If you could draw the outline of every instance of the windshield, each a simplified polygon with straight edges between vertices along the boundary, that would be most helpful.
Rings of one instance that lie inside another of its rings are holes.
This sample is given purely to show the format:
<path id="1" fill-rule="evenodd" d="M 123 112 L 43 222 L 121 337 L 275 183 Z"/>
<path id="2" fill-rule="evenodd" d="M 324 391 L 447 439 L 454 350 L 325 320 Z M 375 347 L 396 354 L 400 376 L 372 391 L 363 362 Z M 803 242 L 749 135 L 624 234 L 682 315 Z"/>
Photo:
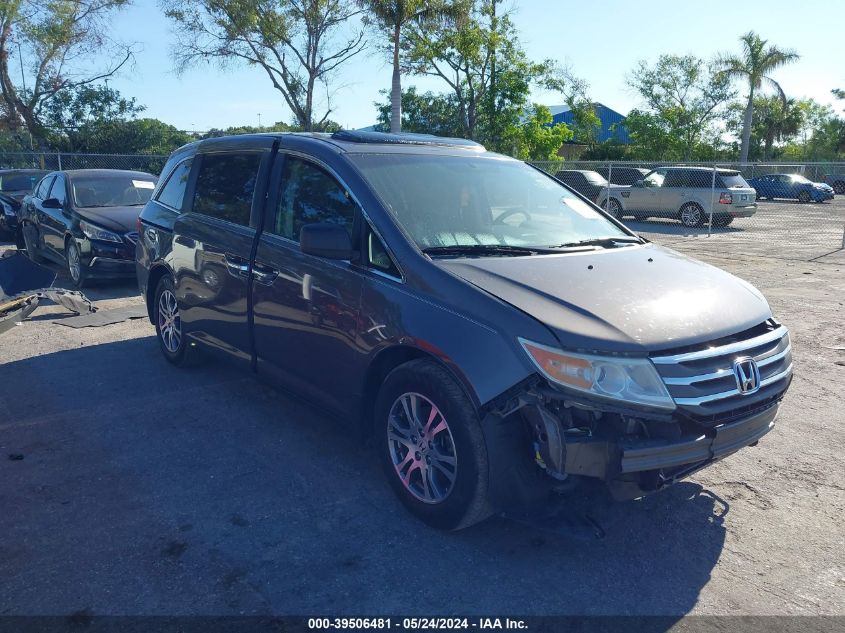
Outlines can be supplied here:
<path id="1" fill-rule="evenodd" d="M 503 247 L 544 248 L 596 238 L 629 235 L 552 178 L 519 161 L 495 158 L 394 154 L 360 154 L 350 156 L 393 215 L 421 248 L 498 246 Z"/>
<path id="2" fill-rule="evenodd" d="M 729 174 L 721 173 L 720 176 L 723 183 L 726 188 L 746 188 L 750 187 L 741 174 L 737 173 Z"/>
<path id="3" fill-rule="evenodd" d="M 6 192 L 19 191 L 31 192 L 34 187 L 46 172 L 38 172 L 36 173 L 16 174 L 0 176 L 0 191 Z"/>
<path id="4" fill-rule="evenodd" d="M 154 188 L 156 180 L 152 175 L 132 174 L 77 176 L 71 180 L 72 195 L 76 207 L 85 208 L 98 207 L 137 206 L 144 205 L 150 198 Z"/>

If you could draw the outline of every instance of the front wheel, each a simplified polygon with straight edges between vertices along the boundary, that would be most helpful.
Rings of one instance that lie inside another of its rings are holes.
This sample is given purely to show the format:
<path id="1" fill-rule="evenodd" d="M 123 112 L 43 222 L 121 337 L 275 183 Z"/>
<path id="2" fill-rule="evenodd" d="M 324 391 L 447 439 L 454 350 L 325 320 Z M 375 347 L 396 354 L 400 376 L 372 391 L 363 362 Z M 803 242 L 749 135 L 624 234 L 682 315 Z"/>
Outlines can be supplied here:
<path id="1" fill-rule="evenodd" d="M 610 198 L 610 199 L 603 202 L 602 207 L 607 211 L 609 215 L 618 220 L 621 220 L 623 216 L 623 211 L 622 206 L 620 202 L 614 198 Z"/>
<path id="2" fill-rule="evenodd" d="M 375 410 L 375 428 L 379 457 L 391 487 L 405 507 L 420 520 L 438 529 L 453 530 L 467 527 L 488 517 L 492 512 L 488 500 L 488 460 L 486 446 L 476 410 L 460 386 L 444 367 L 431 360 L 421 359 L 400 365 L 387 376 L 378 395 Z"/>
<path id="3" fill-rule="evenodd" d="M 690 203 L 683 206 L 680 211 L 680 220 L 683 225 L 690 228 L 696 228 L 702 226 L 704 219 L 704 213 L 702 209 L 698 204 Z"/>
<path id="4" fill-rule="evenodd" d="M 197 359 L 198 352 L 185 335 L 183 331 L 180 308 L 176 299 L 174 282 L 168 275 L 159 280 L 154 299 L 153 314 L 157 336 L 162 352 L 167 360 L 177 366 L 187 366 L 193 364 Z"/>
<path id="5" fill-rule="evenodd" d="M 65 251 L 67 270 L 73 284 L 77 288 L 82 288 L 86 280 L 86 271 L 81 259 L 81 255 L 77 244 L 74 239 L 69 239 L 66 244 Z"/>

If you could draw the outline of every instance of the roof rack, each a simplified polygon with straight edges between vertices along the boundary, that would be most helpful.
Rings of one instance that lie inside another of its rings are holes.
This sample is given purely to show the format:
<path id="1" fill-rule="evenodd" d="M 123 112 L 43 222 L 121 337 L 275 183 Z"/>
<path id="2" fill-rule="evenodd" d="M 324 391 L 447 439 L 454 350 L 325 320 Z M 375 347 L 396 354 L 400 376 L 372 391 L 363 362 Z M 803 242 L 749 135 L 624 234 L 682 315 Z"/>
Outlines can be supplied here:
<path id="1" fill-rule="evenodd" d="M 428 134 L 406 133 L 397 134 L 371 131 L 358 131 L 342 130 L 332 134 L 331 138 L 335 140 L 354 143 L 428 145 L 462 147 L 484 150 L 483 145 L 471 140 L 447 137 L 442 137 Z"/>

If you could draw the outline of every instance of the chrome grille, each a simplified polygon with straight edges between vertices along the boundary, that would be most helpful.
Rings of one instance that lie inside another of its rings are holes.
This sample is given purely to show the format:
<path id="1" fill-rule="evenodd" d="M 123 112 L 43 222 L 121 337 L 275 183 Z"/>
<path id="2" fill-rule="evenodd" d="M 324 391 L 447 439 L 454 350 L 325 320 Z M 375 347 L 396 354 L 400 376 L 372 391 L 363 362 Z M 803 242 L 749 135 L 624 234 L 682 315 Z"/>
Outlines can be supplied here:
<path id="1" fill-rule="evenodd" d="M 788 330 L 782 326 L 777 326 L 769 331 L 741 340 L 677 354 L 653 356 L 652 360 L 680 410 L 700 420 L 720 421 L 730 416 L 733 410 L 753 408 L 779 399 L 788 386 L 792 373 L 791 345 Z M 744 357 L 754 358 L 760 373 L 759 389 L 748 394 L 740 392 L 733 367 L 734 361 Z"/>

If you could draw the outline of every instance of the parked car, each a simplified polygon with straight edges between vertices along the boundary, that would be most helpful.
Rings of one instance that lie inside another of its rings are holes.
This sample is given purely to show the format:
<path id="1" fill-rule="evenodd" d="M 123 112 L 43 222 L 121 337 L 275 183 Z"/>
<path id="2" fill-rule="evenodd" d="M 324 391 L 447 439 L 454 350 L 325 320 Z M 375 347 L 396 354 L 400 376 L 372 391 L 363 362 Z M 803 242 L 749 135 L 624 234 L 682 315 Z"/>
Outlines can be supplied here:
<path id="1" fill-rule="evenodd" d="M 600 175 L 607 180 L 609 174 L 611 184 L 622 185 L 629 186 L 642 179 L 649 173 L 649 169 L 619 165 L 612 165 L 612 168 L 605 166 L 596 167 L 595 171 Z"/>
<path id="2" fill-rule="evenodd" d="M 555 173 L 556 178 L 590 200 L 595 202 L 602 189 L 606 189 L 608 186 L 607 180 L 595 171 L 587 170 L 561 170 Z"/>
<path id="3" fill-rule="evenodd" d="M 831 186 L 836 194 L 842 195 L 845 194 L 845 173 L 835 173 L 833 174 L 828 174 L 823 176 L 823 182 Z"/>
<path id="4" fill-rule="evenodd" d="M 728 226 L 736 217 L 751 217 L 757 209 L 755 192 L 737 170 L 718 169 L 715 175 L 710 167 L 661 167 L 650 172 L 647 176 L 630 187 L 618 187 L 610 191 L 609 202 L 606 192 L 600 195 L 597 202 L 616 218 L 632 216 L 638 219 L 653 217 L 678 219 L 687 227 L 698 227 L 708 222 L 711 204 L 713 208 L 713 224 L 717 226 Z"/>
<path id="5" fill-rule="evenodd" d="M 18 212 L 23 198 L 33 190 L 35 185 L 47 172 L 42 170 L 28 169 L 14 169 L 12 170 L 0 170 L 0 239 L 8 239 L 15 238 L 18 233 Z"/>
<path id="6" fill-rule="evenodd" d="M 25 198 L 20 212 L 21 230 L 28 256 L 37 263 L 46 258 L 65 266 L 75 286 L 80 287 L 89 279 L 134 276 L 135 242 L 137 238 L 137 218 L 144 205 L 150 198 L 156 182 L 156 177 L 145 172 L 101 169 L 86 169 L 52 172 L 43 178 L 32 193 Z"/>
<path id="7" fill-rule="evenodd" d="M 834 199 L 834 189 L 826 183 L 815 183 L 798 174 L 771 174 L 750 179 L 749 183 L 756 191 L 758 199 L 792 199 L 804 203 L 813 201 L 820 202 Z"/>
<path id="8" fill-rule="evenodd" d="M 544 508 L 563 480 L 604 479 L 619 498 L 639 498 L 761 439 L 771 428 L 793 372 L 788 330 L 774 319 L 765 298 L 749 284 L 725 272 L 645 241 L 544 172 L 466 140 L 341 131 L 332 135 L 268 134 L 207 139 L 181 148 L 169 158 L 153 197 L 141 213 L 137 249 L 138 281 L 164 357 L 178 367 L 197 361 L 200 350 L 209 350 L 318 404 L 372 439 L 390 485 L 406 507 L 424 522 L 445 529 L 463 528 L 496 512 Z"/>

